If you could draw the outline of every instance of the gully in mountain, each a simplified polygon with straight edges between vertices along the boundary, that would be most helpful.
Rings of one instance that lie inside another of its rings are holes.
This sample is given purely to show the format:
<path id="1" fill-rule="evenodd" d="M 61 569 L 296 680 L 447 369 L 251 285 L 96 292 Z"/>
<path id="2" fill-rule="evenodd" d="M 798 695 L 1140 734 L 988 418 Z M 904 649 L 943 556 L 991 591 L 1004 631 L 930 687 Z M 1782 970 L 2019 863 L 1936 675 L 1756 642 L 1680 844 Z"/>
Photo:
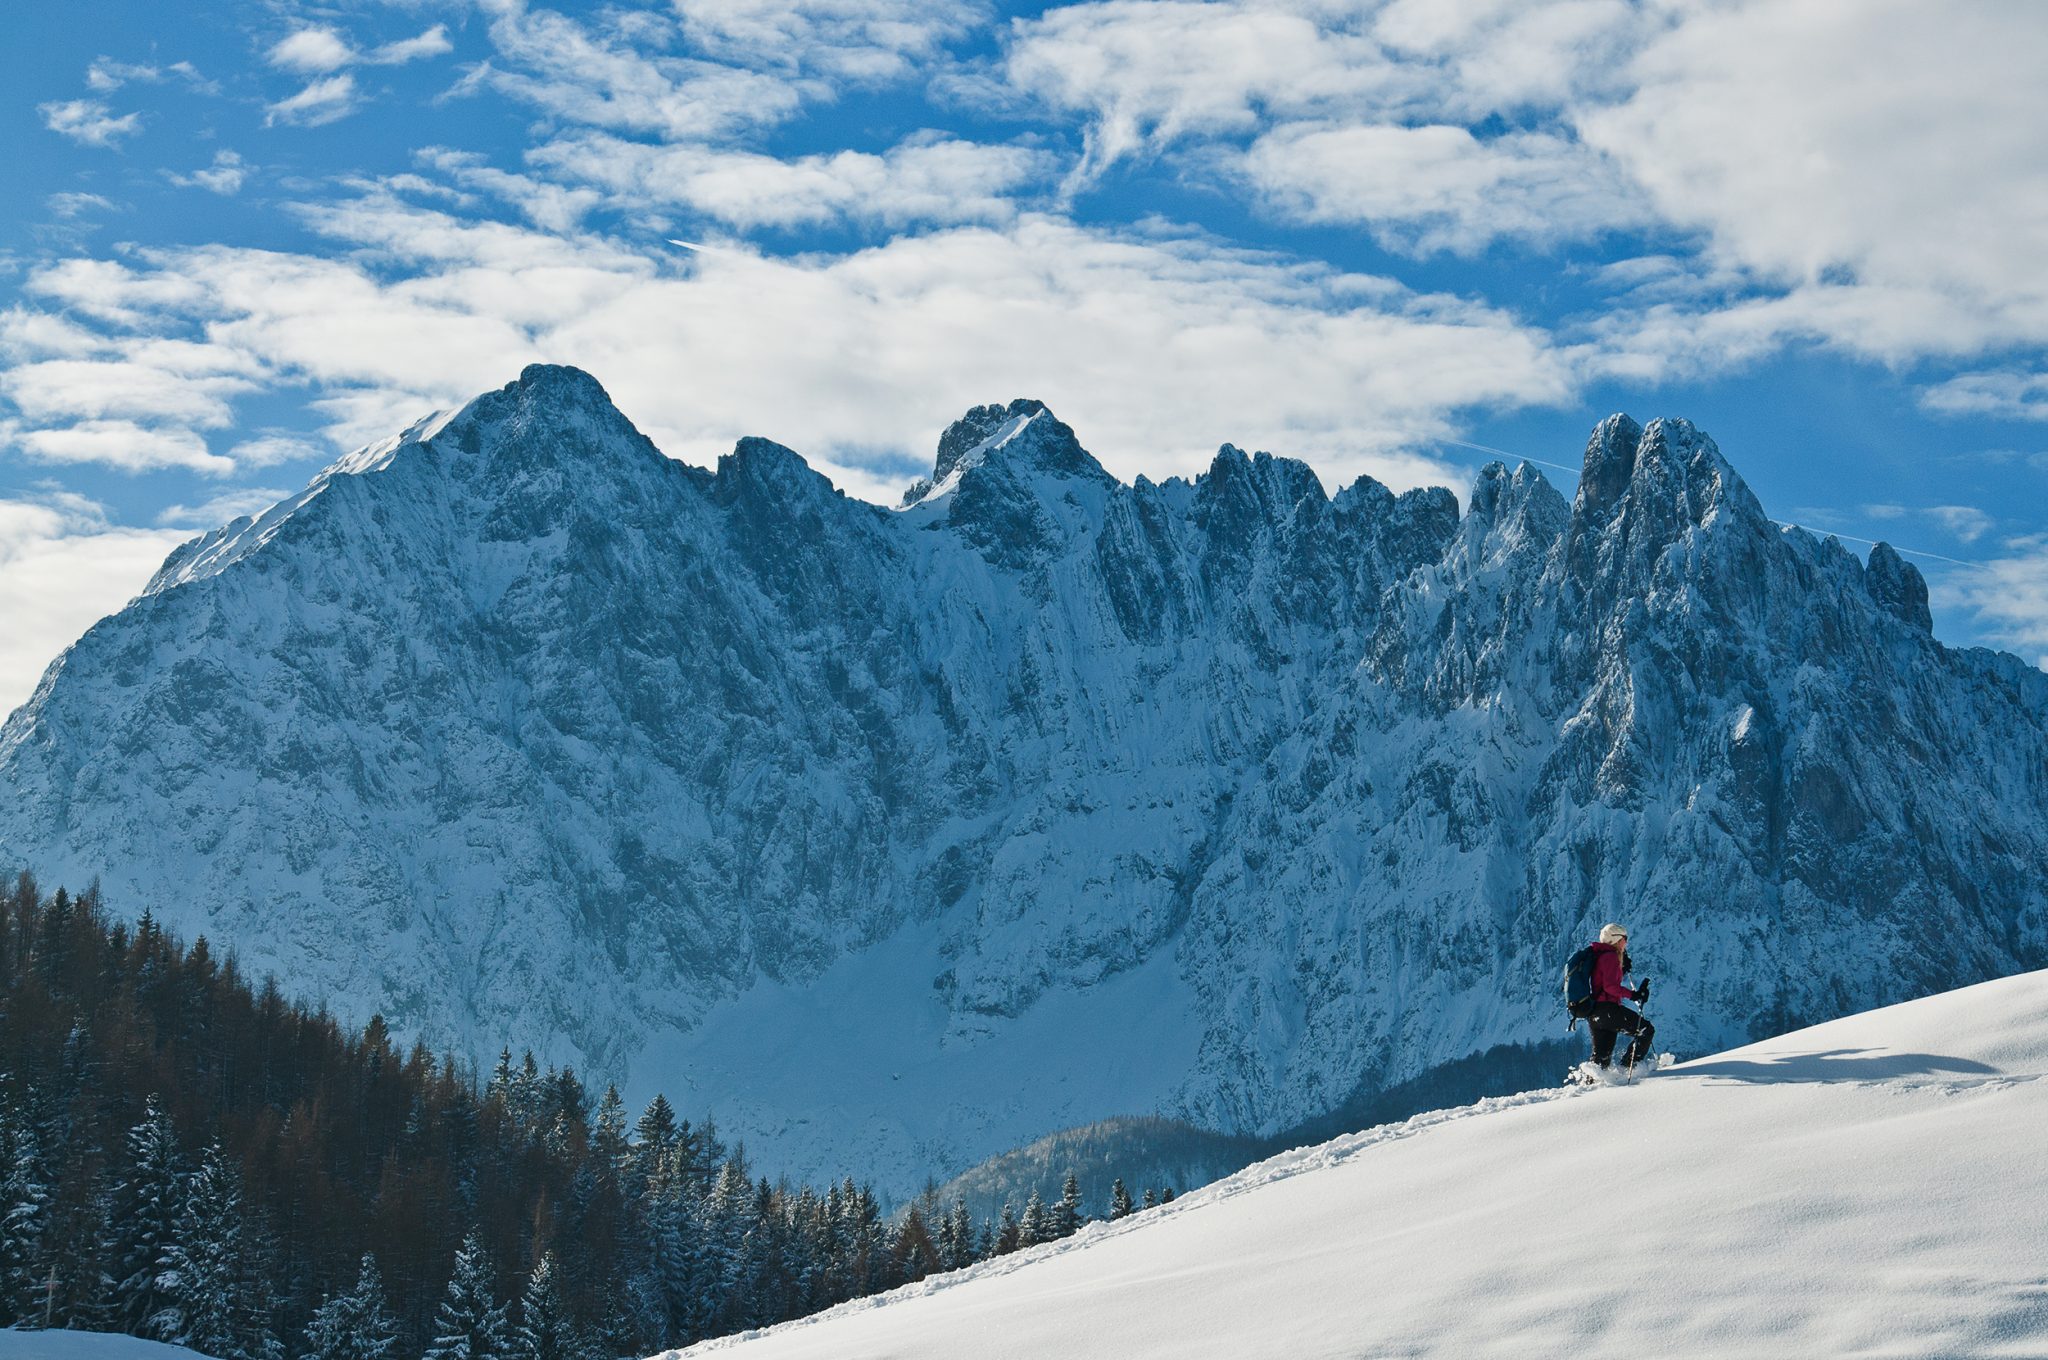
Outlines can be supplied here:
<path id="1" fill-rule="evenodd" d="M 1602 927 L 1597 941 L 1577 953 L 1566 967 L 1567 1007 L 1573 1021 L 1586 1020 L 1592 1033 L 1592 1063 L 1602 1069 L 1609 1067 L 1618 1033 L 1628 1033 L 1633 1039 L 1622 1060 L 1631 1069 L 1650 1053 L 1655 1029 L 1640 1012 L 1621 1005 L 1623 1000 L 1635 1000 L 1640 1007 L 1648 1001 L 1651 979 L 1642 976 L 1634 990 L 1623 985 L 1623 977 L 1630 972 L 1627 928 L 1611 922 Z"/>

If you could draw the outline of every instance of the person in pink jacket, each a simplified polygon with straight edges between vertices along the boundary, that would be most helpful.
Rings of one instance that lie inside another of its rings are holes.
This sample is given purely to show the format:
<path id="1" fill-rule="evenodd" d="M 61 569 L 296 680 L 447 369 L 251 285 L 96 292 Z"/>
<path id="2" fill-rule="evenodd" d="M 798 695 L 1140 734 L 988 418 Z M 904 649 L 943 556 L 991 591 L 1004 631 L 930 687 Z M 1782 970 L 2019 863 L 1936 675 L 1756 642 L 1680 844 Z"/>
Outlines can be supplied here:
<path id="1" fill-rule="evenodd" d="M 1628 934 L 1626 927 L 1611 922 L 1602 928 L 1597 942 L 1590 947 L 1595 955 L 1591 981 L 1591 995 L 1571 1006 L 1572 1017 L 1587 1020 L 1592 1033 L 1592 1062 L 1601 1068 L 1609 1067 L 1618 1033 L 1631 1034 L 1632 1042 L 1622 1059 L 1625 1065 L 1632 1067 L 1650 1054 L 1655 1029 L 1640 1013 L 1621 1004 L 1626 999 L 1642 1004 L 1648 1000 L 1650 981 L 1644 976 L 1633 989 L 1624 985 L 1624 976 L 1630 971 L 1627 954 Z"/>

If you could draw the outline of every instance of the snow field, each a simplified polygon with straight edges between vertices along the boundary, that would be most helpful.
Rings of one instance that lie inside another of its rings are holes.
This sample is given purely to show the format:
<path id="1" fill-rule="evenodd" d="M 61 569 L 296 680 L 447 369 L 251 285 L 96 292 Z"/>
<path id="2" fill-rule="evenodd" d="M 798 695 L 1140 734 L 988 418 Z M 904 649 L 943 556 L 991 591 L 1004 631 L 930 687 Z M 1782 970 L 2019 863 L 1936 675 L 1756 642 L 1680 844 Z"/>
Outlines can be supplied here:
<path id="1" fill-rule="evenodd" d="M 2035 972 L 1837 1021 L 1664 1070 L 1630 1086 L 1533 1092 L 1426 1115 L 1289 1153 L 1135 1218 L 753 1336 L 703 1344 L 688 1355 L 734 1350 L 737 1360 L 975 1355 L 993 1360 L 1060 1355 L 1216 1357 L 1787 1355 L 2042 1356 L 2048 1348 L 2048 1055 L 2048 974 Z"/>

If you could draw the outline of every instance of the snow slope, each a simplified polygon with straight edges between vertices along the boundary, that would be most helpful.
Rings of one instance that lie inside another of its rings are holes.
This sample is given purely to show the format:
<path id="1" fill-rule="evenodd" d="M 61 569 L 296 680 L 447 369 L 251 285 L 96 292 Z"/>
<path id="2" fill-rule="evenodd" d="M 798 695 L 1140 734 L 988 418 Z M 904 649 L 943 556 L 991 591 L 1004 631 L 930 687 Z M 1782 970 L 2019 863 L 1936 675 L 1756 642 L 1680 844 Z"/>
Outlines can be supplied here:
<path id="1" fill-rule="evenodd" d="M 204 1360 L 200 1353 L 186 1348 L 120 1334 L 75 1331 L 64 1329 L 25 1331 L 0 1328 L 0 1360 Z"/>
<path id="2" fill-rule="evenodd" d="M 1157 1210 L 1056 1243 L 747 1338 L 707 1343 L 686 1353 L 756 1360 L 1086 1355 L 1196 1357 L 1686 1355 L 2042 1356 L 2048 1347 L 2048 973 L 2031 973 L 1847 1018 L 1670 1068 L 1629 1087 L 1544 1090 L 1435 1113 L 1285 1154 Z"/>

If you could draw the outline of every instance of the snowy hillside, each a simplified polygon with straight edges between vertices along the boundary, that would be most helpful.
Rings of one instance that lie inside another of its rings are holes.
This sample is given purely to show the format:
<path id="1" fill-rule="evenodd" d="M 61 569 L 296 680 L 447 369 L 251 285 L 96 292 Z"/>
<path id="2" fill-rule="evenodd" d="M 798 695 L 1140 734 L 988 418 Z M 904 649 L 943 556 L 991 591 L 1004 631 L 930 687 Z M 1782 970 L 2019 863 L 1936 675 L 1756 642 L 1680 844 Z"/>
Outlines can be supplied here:
<path id="1" fill-rule="evenodd" d="M 1852 1017 L 1671 1068 L 1626 1087 L 1541 1091 L 1424 1116 L 1281 1156 L 1155 1211 L 750 1338 L 707 1343 L 684 1353 L 756 1360 L 1093 1355 L 1126 1357 L 1589 1356 L 2041 1356 L 2048 1345 L 2048 974 L 2033 973 Z"/>
<path id="2" fill-rule="evenodd" d="M 1359 482 L 1330 496 L 1304 464 L 1224 446 L 1202 478 L 1123 486 L 1037 401 L 974 408 L 944 434 L 930 479 L 894 510 L 844 498 L 788 448 L 749 438 L 711 473 L 664 458 L 586 373 L 535 366 L 513 383 L 343 461 L 294 498 L 181 547 L 142 598 L 83 637 L 0 732 L 0 861 L 76 887 L 99 875 L 117 912 L 152 911 L 356 1022 L 371 1014 L 487 1063 L 506 1042 L 717 1119 L 771 1173 L 868 1174 L 899 1195 L 1047 1133 L 1114 1115 L 1165 1114 L 1225 1132 L 1268 1136 L 1486 1056 L 1555 1039 L 1555 969 L 1606 918 L 1628 919 L 1678 1028 L 1716 1046 L 2048 962 L 2048 677 L 2007 655 L 1944 648 L 1929 632 L 1924 583 L 1902 559 L 1778 529 L 1710 439 L 1683 420 L 1602 422 L 1571 501 L 1531 468 L 1485 470 L 1467 498 Z"/>
<path id="3" fill-rule="evenodd" d="M 60 1329 L 25 1331 L 0 1328 L 0 1360 L 204 1360 L 200 1353 L 186 1348 L 125 1335 Z"/>

